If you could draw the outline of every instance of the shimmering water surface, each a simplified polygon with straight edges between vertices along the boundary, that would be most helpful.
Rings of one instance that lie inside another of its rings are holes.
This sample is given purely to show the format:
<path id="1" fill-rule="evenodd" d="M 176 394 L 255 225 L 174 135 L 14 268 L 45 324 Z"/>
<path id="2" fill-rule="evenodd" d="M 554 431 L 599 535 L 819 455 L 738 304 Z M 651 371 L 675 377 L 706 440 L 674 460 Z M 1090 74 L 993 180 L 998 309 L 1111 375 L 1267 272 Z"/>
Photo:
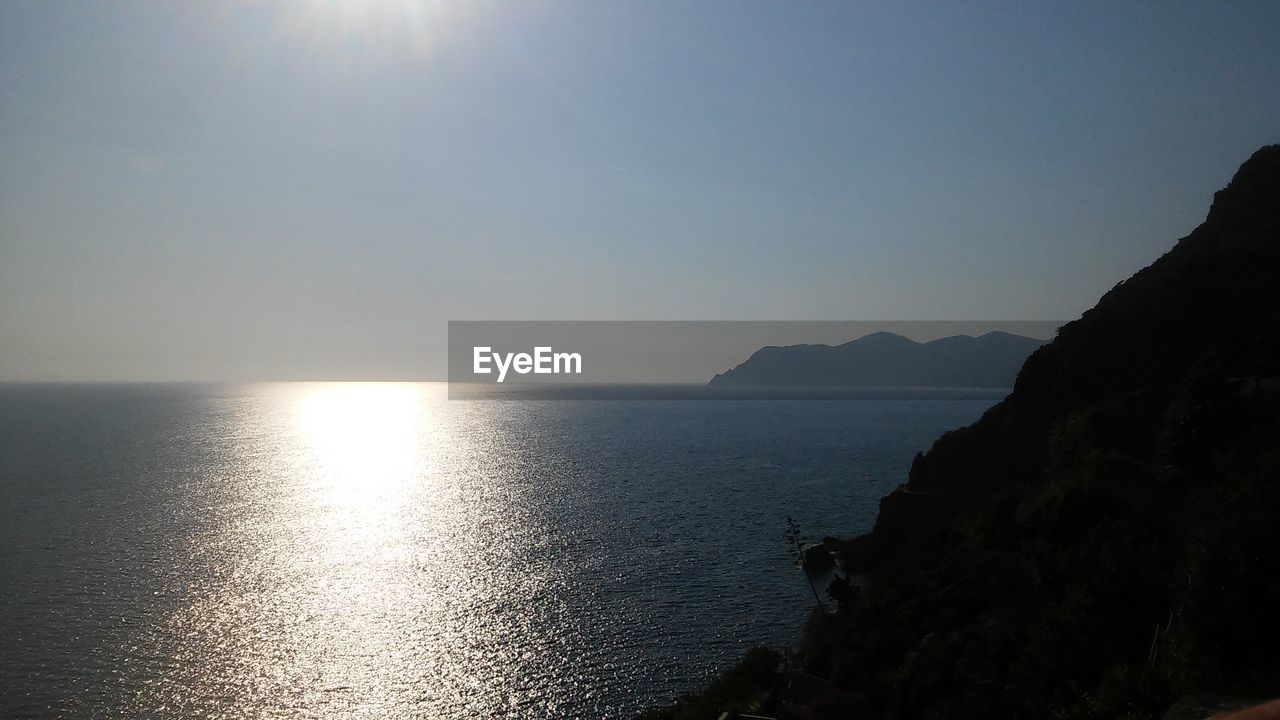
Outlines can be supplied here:
<path id="1" fill-rule="evenodd" d="M 435 384 L 281 384 L 245 386 L 0 385 L 0 716 L 293 717 L 626 717 L 697 686 L 752 645 L 794 643 L 812 598 L 785 545 L 785 516 L 793 515 L 811 537 L 868 529 L 881 496 L 903 480 L 913 455 L 944 430 L 975 420 L 996 398 L 823 401 L 453 401 Z"/>

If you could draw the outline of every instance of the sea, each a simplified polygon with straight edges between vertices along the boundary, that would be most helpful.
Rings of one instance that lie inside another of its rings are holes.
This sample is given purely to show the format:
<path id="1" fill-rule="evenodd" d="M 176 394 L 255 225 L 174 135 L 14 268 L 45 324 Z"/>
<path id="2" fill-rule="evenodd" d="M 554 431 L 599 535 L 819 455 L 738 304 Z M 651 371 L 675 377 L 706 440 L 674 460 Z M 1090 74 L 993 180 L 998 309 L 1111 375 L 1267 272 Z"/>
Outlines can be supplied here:
<path id="1" fill-rule="evenodd" d="M 943 432 L 975 420 L 1006 391 L 901 390 L 841 396 L 692 398 L 676 393 L 451 399 L 446 385 L 429 383 L 282 383 L 274 384 L 0 384 L 0 717 L 435 718 L 627 718 L 701 686 L 753 646 L 794 647 L 816 600 L 786 541 L 789 516 L 810 540 L 868 531 L 882 496 L 904 482 L 913 457 Z"/>

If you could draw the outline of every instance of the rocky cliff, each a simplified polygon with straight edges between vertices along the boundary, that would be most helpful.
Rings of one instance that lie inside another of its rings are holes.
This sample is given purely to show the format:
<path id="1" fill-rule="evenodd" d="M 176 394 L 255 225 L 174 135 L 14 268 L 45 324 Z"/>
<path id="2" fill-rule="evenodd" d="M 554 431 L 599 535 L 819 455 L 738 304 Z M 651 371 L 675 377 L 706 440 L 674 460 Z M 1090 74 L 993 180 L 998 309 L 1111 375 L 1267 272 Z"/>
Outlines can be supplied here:
<path id="1" fill-rule="evenodd" d="M 1019 372 L 1012 394 L 971 426 L 945 434 L 914 461 L 906 485 L 882 501 L 882 510 L 873 532 L 848 546 L 849 565 L 860 570 L 874 569 L 890 558 L 898 547 L 998 489 L 1013 484 L 1042 482 L 1052 427 L 1072 413 L 1136 391 L 1170 391 L 1195 367 L 1217 362 L 1229 377 L 1280 377 L 1280 145 L 1261 148 L 1238 171 L 1228 186 L 1216 194 L 1205 222 L 1161 258 L 1111 290 L 1081 318 L 1062 327 L 1053 341 L 1033 353 Z"/>
<path id="2" fill-rule="evenodd" d="M 945 434 L 915 460 L 905 485 L 884 499 L 872 533 L 851 541 L 826 543 L 862 581 L 832 583 L 837 612 L 813 614 L 802 647 L 786 661 L 759 651 L 715 684 L 655 716 L 696 718 L 730 706 L 788 718 L 1159 718 L 1181 698 L 1201 696 L 1260 698 L 1280 696 L 1280 624 L 1274 621 L 1280 602 L 1280 381 L 1280 145 L 1256 152 L 1215 197 L 1205 222 L 1158 260 L 1106 294 L 1097 305 L 1026 359 L 1011 394 L 973 425 Z M 801 673 L 810 691 L 801 696 L 792 689 Z"/>

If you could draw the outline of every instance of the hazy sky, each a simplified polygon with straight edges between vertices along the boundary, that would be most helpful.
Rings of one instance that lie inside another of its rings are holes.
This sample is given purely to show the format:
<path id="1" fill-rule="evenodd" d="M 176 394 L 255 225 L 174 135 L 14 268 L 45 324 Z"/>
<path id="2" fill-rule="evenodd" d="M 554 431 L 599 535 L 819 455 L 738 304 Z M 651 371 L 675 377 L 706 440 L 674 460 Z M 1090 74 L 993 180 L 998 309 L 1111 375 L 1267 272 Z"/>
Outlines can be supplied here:
<path id="1" fill-rule="evenodd" d="M 1280 138 L 1280 17 L 1276 2 L 999 4 L 607 2 L 477 2 L 470 0 L 300 0 L 276 2 L 0 2 L 0 379 L 336 379 L 441 377 L 447 319 L 1070 319 L 1201 222 L 1212 196 L 1250 152 Z"/>

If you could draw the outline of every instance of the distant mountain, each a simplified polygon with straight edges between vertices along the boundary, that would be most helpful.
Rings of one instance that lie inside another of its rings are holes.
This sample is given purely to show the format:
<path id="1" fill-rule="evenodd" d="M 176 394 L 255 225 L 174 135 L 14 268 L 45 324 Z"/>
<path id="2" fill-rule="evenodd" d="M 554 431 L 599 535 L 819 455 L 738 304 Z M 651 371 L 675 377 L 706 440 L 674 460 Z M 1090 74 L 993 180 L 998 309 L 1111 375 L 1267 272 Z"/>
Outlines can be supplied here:
<path id="1" fill-rule="evenodd" d="M 978 337 L 958 335 L 922 343 L 888 332 L 877 332 L 837 346 L 805 344 L 782 347 L 772 346 L 761 348 L 740 365 L 712 378 L 710 385 L 734 386 L 898 387 L 1012 387 L 1019 369 L 1028 357 L 1046 341 L 1000 332 L 991 332 Z"/>

